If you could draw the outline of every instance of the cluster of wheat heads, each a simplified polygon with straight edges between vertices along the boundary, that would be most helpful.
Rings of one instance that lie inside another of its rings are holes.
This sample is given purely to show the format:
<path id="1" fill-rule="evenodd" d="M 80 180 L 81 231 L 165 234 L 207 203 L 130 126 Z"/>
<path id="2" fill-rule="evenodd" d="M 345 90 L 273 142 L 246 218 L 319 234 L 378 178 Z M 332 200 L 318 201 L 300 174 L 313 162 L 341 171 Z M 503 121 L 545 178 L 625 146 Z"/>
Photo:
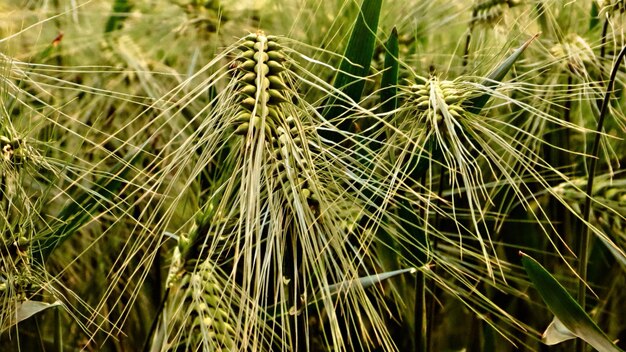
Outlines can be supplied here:
<path id="1" fill-rule="evenodd" d="M 0 4 L 31 27 L 2 22 L 3 48 L 12 54 L 2 57 L 1 195 L 3 236 L 1 254 L 2 339 L 15 349 L 71 349 L 231 351 L 490 350 L 539 349 L 539 337 L 554 313 L 568 325 L 568 313 L 541 305 L 520 262 L 519 249 L 538 259 L 572 291 L 577 264 L 589 270 L 584 277 L 598 297 L 581 304 L 612 338 L 624 333 L 624 322 L 618 318 L 624 280 L 610 280 L 601 273 L 623 274 L 624 255 L 621 135 L 624 130 L 621 98 L 624 73 L 617 72 L 615 97 L 605 110 L 610 117 L 597 133 L 601 98 L 622 40 L 620 13 L 624 2 L 508 1 L 307 1 L 271 0 L 230 5 L 223 1 L 67 1 Z M 588 197 L 585 192 L 595 136 L 601 136 L 598 168 L 603 171 Z M 567 325 L 566 337 L 578 336 L 595 345 L 603 339 Z M 593 236 L 587 251 L 578 248 L 580 230 L 589 227 Z M 536 286 L 540 294 L 558 292 L 552 287 Z"/>
<path id="2" fill-rule="evenodd" d="M 360 201 L 342 188 L 349 186 L 343 165 L 326 150 L 317 136 L 314 121 L 318 119 L 316 109 L 301 99 L 294 87 L 299 84 L 294 74 L 296 64 L 277 38 L 258 32 L 245 37 L 230 49 L 235 58 L 223 69 L 227 82 L 216 99 L 216 104 L 197 131 L 202 141 L 200 158 L 223 157 L 211 178 L 209 195 L 192 231 L 179 237 L 182 265 L 180 271 L 173 274 L 182 280 L 200 264 L 209 261 L 219 268 L 213 275 L 223 275 L 222 282 L 234 288 L 220 291 L 220 302 L 237 302 L 229 307 L 232 341 L 243 350 L 273 350 L 283 345 L 286 350 L 331 348 L 340 350 L 383 343 L 388 349 L 392 346 L 375 303 L 361 287 L 350 283 L 371 270 L 368 246 L 370 234 L 350 231 L 341 215 L 354 213 Z M 218 155 L 220 148 L 228 147 L 228 153 Z M 177 302 L 167 299 L 166 306 Z M 211 331 L 210 323 L 203 328 Z M 188 319 L 197 319 L 193 313 Z"/>

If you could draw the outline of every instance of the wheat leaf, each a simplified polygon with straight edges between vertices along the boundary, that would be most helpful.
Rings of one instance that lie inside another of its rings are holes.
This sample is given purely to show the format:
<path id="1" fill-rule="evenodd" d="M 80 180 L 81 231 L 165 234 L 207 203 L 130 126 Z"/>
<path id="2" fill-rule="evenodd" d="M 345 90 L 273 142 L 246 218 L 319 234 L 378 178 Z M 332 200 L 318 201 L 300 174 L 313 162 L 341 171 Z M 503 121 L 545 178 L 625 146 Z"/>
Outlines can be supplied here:
<path id="1" fill-rule="evenodd" d="M 399 66 L 398 57 L 399 53 L 398 34 L 397 29 L 394 27 L 385 45 L 386 52 L 384 62 L 384 71 L 381 80 L 381 90 L 380 94 L 382 107 L 382 112 L 391 112 L 397 108 L 397 91 Z"/>
<path id="2" fill-rule="evenodd" d="M 517 60 L 530 44 L 534 40 L 538 37 L 538 33 L 517 49 L 508 57 L 494 70 L 489 74 L 483 82 L 482 85 L 489 90 L 497 85 L 506 75 Z M 467 111 L 476 114 L 480 112 L 487 102 L 492 94 L 488 91 L 481 94 L 468 100 L 467 105 Z"/>
<path id="3" fill-rule="evenodd" d="M 354 26 L 338 72 L 334 80 L 334 87 L 343 95 L 356 102 L 360 100 L 365 84 L 365 78 L 369 72 L 376 42 L 376 33 L 378 25 L 382 3 L 382 0 L 363 0 L 357 19 Z M 323 112 L 323 116 L 328 119 L 332 119 L 345 113 L 349 109 L 344 98 L 338 99 L 336 96 L 329 99 Z M 339 123 L 337 127 L 343 131 L 348 131 L 352 124 L 351 120 L 346 119 Z M 325 137 L 336 143 L 342 140 L 341 136 L 333 133 Z"/>
<path id="4" fill-rule="evenodd" d="M 521 252 L 522 259 L 522 263 L 531 281 L 550 310 L 562 324 L 566 328 L 574 335 L 580 338 L 601 352 L 624 352 L 613 344 L 609 338 L 605 334 L 585 312 L 581 306 L 576 302 L 562 285 L 540 264 L 536 260 Z"/>
<path id="5" fill-rule="evenodd" d="M 131 11 L 132 5 L 129 0 L 116 0 L 114 3 L 111 16 L 108 19 L 105 26 L 105 33 L 109 33 L 114 31 L 120 29 L 124 20 L 128 17 L 127 13 Z"/>

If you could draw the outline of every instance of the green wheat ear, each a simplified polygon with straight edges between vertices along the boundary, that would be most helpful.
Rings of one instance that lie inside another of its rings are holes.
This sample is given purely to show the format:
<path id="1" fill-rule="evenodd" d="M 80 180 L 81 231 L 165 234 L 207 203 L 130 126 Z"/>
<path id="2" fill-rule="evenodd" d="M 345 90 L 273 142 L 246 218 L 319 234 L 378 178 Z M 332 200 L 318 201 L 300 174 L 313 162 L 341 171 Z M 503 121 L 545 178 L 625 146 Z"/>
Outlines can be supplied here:
<path id="1" fill-rule="evenodd" d="M 236 68 L 240 71 L 237 79 L 240 111 L 234 120 L 235 134 L 242 135 L 259 135 L 262 130 L 265 139 L 272 141 L 273 156 L 269 158 L 273 164 L 273 171 L 272 176 L 279 180 L 276 187 L 290 183 L 294 187 L 284 187 L 283 189 L 295 189 L 306 199 L 313 201 L 316 197 L 314 187 L 305 176 L 309 166 L 302 145 L 304 137 L 294 116 L 285 116 L 286 111 L 281 105 L 291 102 L 290 90 L 283 75 L 287 69 L 285 65 L 286 58 L 281 46 L 273 36 L 266 36 L 262 31 L 248 35 L 240 45 L 241 53 L 237 61 Z M 287 191 L 287 197 L 291 199 L 292 193 Z"/>
<path id="2" fill-rule="evenodd" d="M 563 40 L 550 48 L 550 52 L 555 58 L 563 60 L 564 70 L 568 70 L 575 74 L 582 76 L 589 75 L 588 71 L 594 68 L 597 72 L 599 64 L 591 45 L 583 38 L 576 34 L 569 34 L 563 38 Z"/>
<path id="3" fill-rule="evenodd" d="M 169 345 L 176 349 L 231 350 L 240 347 L 244 322 L 254 320 L 244 315 L 256 314 L 255 310 L 241 313 L 237 307 L 238 295 L 250 290 L 253 283 L 217 279 L 226 277 L 220 273 L 237 274 L 244 269 L 229 261 L 235 252 L 247 252 L 247 248 L 240 243 L 242 236 L 251 235 L 243 230 L 242 218 L 247 215 L 254 219 L 260 215 L 246 208 L 248 197 L 265 204 L 269 194 L 283 190 L 290 200 L 297 193 L 303 201 L 315 198 L 305 176 L 309 163 L 301 146 L 303 138 L 301 127 L 284 105 L 291 102 L 289 90 L 283 75 L 286 58 L 276 38 L 259 31 L 243 38 L 237 45 L 239 52 L 230 66 L 234 75 L 228 86 L 233 95 L 222 94 L 220 104 L 236 107 L 229 110 L 226 120 L 234 132 L 235 139 L 224 133 L 222 143 L 232 143 L 232 153 L 226 158 L 240 167 L 223 168 L 209 190 L 211 198 L 197 217 L 194 228 L 187 235 L 180 235 L 170 272 L 170 290 L 161 324 L 167 324 L 167 314 L 180 315 L 181 311 L 184 318 L 168 327 L 166 334 Z M 260 178 L 252 173 L 263 168 Z M 254 323 L 263 331 L 263 323 Z M 260 161 L 256 159 L 257 154 L 262 156 Z M 249 337 L 253 341 L 259 337 Z"/>
<path id="4" fill-rule="evenodd" d="M 435 128 L 435 124 L 440 125 L 445 111 L 449 112 L 454 118 L 461 118 L 461 115 L 464 111 L 462 104 L 470 95 L 468 90 L 458 89 L 458 85 L 451 81 L 445 80 L 441 81 L 434 77 L 421 84 L 417 84 L 410 87 L 410 89 L 414 95 L 412 103 L 418 112 L 430 114 L 427 119 L 428 124 L 431 128 Z"/>
<path id="5" fill-rule="evenodd" d="M 175 263 L 170 270 L 169 294 L 167 306 L 163 314 L 163 321 L 166 332 L 168 350 L 178 350 L 231 351 L 236 350 L 234 322 L 232 312 L 232 303 L 224 299 L 224 284 L 218 280 L 216 270 L 210 260 L 205 260 L 192 271 L 184 271 L 180 277 L 174 272 L 179 268 Z M 178 251 L 173 257 L 179 258 L 180 254 Z"/>
<path id="6" fill-rule="evenodd" d="M 0 332 L 4 332 L 24 319 L 24 312 L 30 309 L 24 302 L 29 301 L 37 294 L 41 297 L 48 292 L 45 276 L 41 275 L 37 263 L 33 258 L 33 250 L 37 233 L 32 223 L 43 204 L 32 199 L 33 195 L 25 184 L 29 174 L 38 176 L 43 169 L 53 170 L 46 159 L 40 154 L 37 145 L 17 131 L 11 123 L 3 120 L 0 126 Z M 42 182 L 37 185 L 43 188 L 48 185 Z"/>
<path id="7" fill-rule="evenodd" d="M 271 141 L 276 152 L 275 159 L 280 160 L 273 170 L 280 171 L 285 170 L 284 163 L 287 158 L 284 154 L 287 135 L 295 127 L 293 118 L 284 119 L 281 104 L 289 101 L 286 84 L 281 74 L 286 69 L 284 65 L 285 59 L 281 46 L 276 42 L 274 37 L 266 36 L 261 31 L 247 36 L 241 41 L 238 47 L 240 51 L 236 59 L 230 66 L 234 68 L 235 76 L 233 80 L 235 88 L 234 101 L 228 99 L 227 104 L 234 103 L 237 107 L 229 122 L 234 129 L 234 134 L 243 136 L 245 140 L 257 141 L 262 137 L 263 141 Z M 214 195 L 198 217 L 194 228 L 187 237 L 181 237 L 179 244 L 185 270 L 193 272 L 197 264 L 206 260 L 209 253 L 228 253 L 226 234 L 234 232 L 233 217 L 224 216 L 218 209 L 231 208 L 236 204 L 236 194 L 232 193 Z M 216 187 L 237 173 L 224 167 L 220 172 L 222 176 Z M 246 142 L 240 151 L 245 154 Z M 256 142 L 246 144 L 256 146 Z"/>
<path id="8" fill-rule="evenodd" d="M 281 118 L 279 104 L 283 103 L 288 101 L 285 95 L 287 87 L 280 74 L 287 69 L 283 64 L 285 57 L 279 44 L 275 41 L 275 37 L 267 36 L 262 32 L 248 35 L 240 45 L 242 52 L 236 65 L 240 72 L 238 77 L 241 111 L 234 120 L 235 134 L 245 135 L 262 127 L 268 137 L 276 135 L 276 129 L 281 123 Z"/>

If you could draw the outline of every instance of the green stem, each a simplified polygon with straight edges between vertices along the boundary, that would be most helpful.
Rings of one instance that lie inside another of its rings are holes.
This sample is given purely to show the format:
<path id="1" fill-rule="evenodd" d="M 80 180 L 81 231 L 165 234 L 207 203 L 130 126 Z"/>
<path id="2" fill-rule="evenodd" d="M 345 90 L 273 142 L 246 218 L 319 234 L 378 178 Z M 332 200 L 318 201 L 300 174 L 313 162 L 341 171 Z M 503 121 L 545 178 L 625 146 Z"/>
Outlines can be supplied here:
<path id="1" fill-rule="evenodd" d="M 608 19 L 605 19 L 602 31 L 602 39 L 600 49 L 600 55 L 601 59 L 605 58 L 606 48 L 606 41 L 607 37 L 608 27 L 609 22 Z"/>
<path id="2" fill-rule="evenodd" d="M 427 316 L 426 337 L 428 342 L 425 351 L 430 352 L 433 350 L 432 336 L 434 321 L 436 313 L 436 307 L 437 287 L 434 279 L 429 280 L 429 285 L 431 294 L 431 298 L 427 306 L 428 312 Z M 446 173 L 446 168 L 442 166 L 440 170 L 438 189 L 438 197 L 435 203 L 438 209 L 441 205 L 441 200 L 443 195 L 444 187 L 447 183 L 444 180 Z M 435 217 L 433 223 L 435 229 L 439 229 L 441 224 L 441 218 L 439 212 L 435 212 Z M 431 251 L 436 251 L 438 246 L 438 238 L 435 236 L 433 237 Z M 434 265 L 432 269 L 433 271 L 433 277 L 437 277 L 438 266 Z M 425 185 L 425 182 L 421 183 Z"/>
<path id="3" fill-rule="evenodd" d="M 466 41 L 464 51 L 462 65 L 462 67 L 466 67 L 468 63 L 469 53 L 469 49 L 471 38 L 471 27 L 470 30 L 468 33 L 466 37 Z"/>
<path id="4" fill-rule="evenodd" d="M 55 310 L 55 321 L 56 325 L 55 327 L 54 344 L 56 348 L 57 351 L 60 352 L 64 351 L 63 344 L 63 331 L 62 327 L 63 327 L 61 316 L 61 312 L 62 306 L 58 306 L 54 308 Z"/>
<path id="5" fill-rule="evenodd" d="M 560 167 L 564 167 L 564 172 L 571 172 L 571 160 L 569 152 L 565 152 L 570 150 L 570 142 L 571 134 L 569 128 L 565 128 L 562 132 L 560 136 L 562 144 L 559 145 L 566 151 L 561 151 L 559 161 Z M 571 115 L 572 99 L 570 98 L 573 94 L 572 90 L 573 78 L 571 74 L 569 74 L 567 82 L 567 94 L 568 98 L 565 102 L 564 107 L 564 118 L 565 122 L 570 123 L 571 121 Z"/>
<path id="6" fill-rule="evenodd" d="M 599 75 L 600 79 L 598 81 L 601 88 L 603 84 L 602 78 L 604 77 L 604 69 L 603 62 L 606 56 L 606 46 L 608 26 L 609 22 L 607 17 L 604 23 L 602 31 L 600 50 L 600 56 Z M 600 110 L 602 101 L 599 98 L 596 103 L 598 108 Z"/>
<path id="7" fill-rule="evenodd" d="M 151 344 L 153 337 L 155 333 L 161 316 L 165 307 L 169 294 L 169 288 L 166 288 L 159 306 L 157 309 L 154 319 L 153 319 L 142 349 L 143 352 L 149 352 L 151 348 Z"/>
<path id="8" fill-rule="evenodd" d="M 578 271 L 580 278 L 578 285 L 578 302 L 584 311 L 586 304 L 586 285 L 590 230 L 589 226 L 584 226 L 589 222 L 591 211 L 591 200 L 596 168 L 598 159 L 601 135 L 605 118 L 607 113 L 610 97 L 619 67 L 619 64 L 626 54 L 626 46 L 624 46 L 618 55 L 614 66 L 613 67 L 601 108 L 597 126 L 596 133 L 591 155 L 592 158 L 590 162 L 588 174 L 588 180 L 586 188 L 586 200 L 583 208 L 581 232 L 579 239 L 579 250 Z M 578 344 L 577 351 L 584 351 L 586 345 L 582 342 Z"/>
<path id="9" fill-rule="evenodd" d="M 478 13 L 476 8 L 474 8 L 472 13 L 472 17 L 466 38 L 465 46 L 464 51 L 462 65 L 463 69 L 467 66 L 469 57 L 469 50 L 471 39 L 471 37 L 476 19 Z"/>
<path id="10" fill-rule="evenodd" d="M 427 327 L 428 329 L 428 323 L 426 315 L 426 278 L 423 272 L 419 270 L 416 276 L 415 287 L 416 292 L 415 301 L 415 318 L 417 322 L 415 332 L 418 337 L 418 341 L 416 351 L 423 352 L 427 351 L 429 344 Z"/>
<path id="11" fill-rule="evenodd" d="M 571 150 L 571 134 L 569 128 L 561 128 L 558 132 L 558 145 L 564 149 L 557 152 L 556 162 L 559 164 L 555 165 L 567 175 L 573 174 L 572 160 L 568 151 Z M 576 232 L 572 230 L 572 215 L 563 204 L 559 204 L 554 198 L 553 200 L 554 204 L 553 208 L 555 211 L 558 233 L 564 235 L 574 234 Z M 571 121 L 571 117 L 572 99 L 569 97 L 573 96 L 572 88 L 573 82 L 573 77 L 570 72 L 567 79 L 567 99 L 564 104 L 563 116 L 563 120 L 569 124 Z"/>

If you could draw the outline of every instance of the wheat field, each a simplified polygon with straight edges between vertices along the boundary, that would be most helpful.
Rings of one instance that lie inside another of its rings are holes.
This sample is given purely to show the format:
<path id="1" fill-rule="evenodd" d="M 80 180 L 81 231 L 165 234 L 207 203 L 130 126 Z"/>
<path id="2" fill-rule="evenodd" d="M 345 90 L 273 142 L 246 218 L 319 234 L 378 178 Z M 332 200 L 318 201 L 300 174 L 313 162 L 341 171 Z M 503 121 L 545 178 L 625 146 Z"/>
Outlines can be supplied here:
<path id="1" fill-rule="evenodd" d="M 38 0 L 0 0 L 0 351 L 14 351 L 621 351 L 626 348 L 626 187 L 626 119 L 625 2 L 612 0 Z"/>

